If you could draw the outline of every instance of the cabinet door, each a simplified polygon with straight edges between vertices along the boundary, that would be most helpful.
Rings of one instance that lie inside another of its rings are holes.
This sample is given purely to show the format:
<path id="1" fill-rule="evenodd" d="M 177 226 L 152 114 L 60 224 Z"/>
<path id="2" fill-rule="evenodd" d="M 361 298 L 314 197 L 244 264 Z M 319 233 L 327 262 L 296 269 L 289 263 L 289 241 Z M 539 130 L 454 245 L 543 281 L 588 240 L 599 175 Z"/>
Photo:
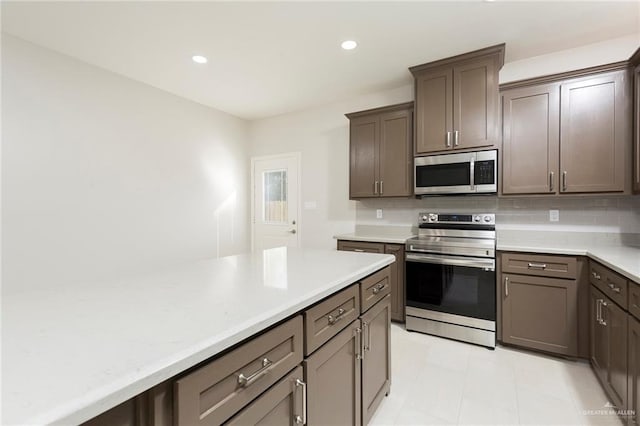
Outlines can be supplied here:
<path id="1" fill-rule="evenodd" d="M 626 170 L 625 155 L 629 141 L 631 125 L 628 104 L 629 100 L 628 89 L 629 82 L 625 70 L 565 83 L 561 87 L 560 159 L 561 185 L 561 192 L 566 193 L 593 192 L 623 192 Z"/>
<path id="2" fill-rule="evenodd" d="M 388 197 L 409 196 L 413 194 L 413 154 L 412 139 L 413 135 L 412 110 L 402 110 L 385 113 L 380 115 L 379 172 L 380 185 L 379 192 L 381 196 Z"/>
<path id="3" fill-rule="evenodd" d="M 627 383 L 628 327 L 628 314 L 621 308 L 608 298 L 605 298 L 602 307 L 602 318 L 607 329 L 608 343 L 608 359 L 607 378 L 609 395 L 616 407 L 623 409 L 627 406 Z"/>
<path id="4" fill-rule="evenodd" d="M 494 59 L 484 59 L 453 67 L 453 128 L 454 132 L 453 143 L 455 149 L 471 148 L 495 145 L 498 140 L 499 106 L 498 108 L 499 98 L 496 66 Z"/>
<path id="5" fill-rule="evenodd" d="M 395 262 L 390 265 L 391 297 L 391 319 L 400 322 L 405 322 L 405 272 L 404 245 L 385 244 L 385 254 L 391 254 L 395 256 Z"/>
<path id="6" fill-rule="evenodd" d="M 360 320 L 356 320 L 304 361 L 306 381 L 308 388 L 307 396 L 308 406 L 308 425 L 361 425 L 361 335 Z"/>
<path id="7" fill-rule="evenodd" d="M 590 306 L 589 310 L 590 314 L 590 360 L 593 367 L 602 384 L 605 385 L 607 380 L 606 375 L 609 354 L 608 351 L 608 331 L 601 321 L 601 305 L 605 298 L 603 294 L 597 290 L 594 286 L 590 286 Z"/>
<path id="8" fill-rule="evenodd" d="M 351 119 L 350 122 L 350 198 L 365 197 L 373 197 L 378 195 L 376 185 L 378 170 L 377 157 L 379 134 L 379 116 L 364 116 Z"/>
<path id="9" fill-rule="evenodd" d="M 451 133 L 453 129 L 453 120 L 452 116 L 453 108 L 453 77 L 452 68 L 445 68 L 423 73 L 415 77 L 416 127 L 415 154 L 419 154 L 447 150 L 452 148 L 453 140 Z"/>
<path id="10" fill-rule="evenodd" d="M 388 295 L 362 316 L 363 347 L 362 370 L 362 417 L 364 425 L 368 424 L 383 398 L 389 393 L 391 373 L 390 352 L 390 321 L 391 307 L 390 303 L 391 295 Z"/>
<path id="11" fill-rule="evenodd" d="M 503 103 L 502 194 L 541 194 L 556 193 L 558 189 L 558 169 L 560 88 L 560 84 L 548 84 L 504 91 L 502 97 Z"/>
<path id="12" fill-rule="evenodd" d="M 640 322 L 629 315 L 628 352 L 628 358 L 629 362 L 628 369 L 628 409 L 632 412 L 629 417 L 629 426 L 635 426 L 640 425 Z"/>
<path id="13" fill-rule="evenodd" d="M 635 193 L 640 193 L 640 65 L 634 69 L 634 114 L 634 161 L 633 188 Z"/>
<path id="14" fill-rule="evenodd" d="M 293 426 L 300 423 L 304 420 L 303 416 L 306 409 L 303 405 L 307 403 L 303 399 L 303 371 L 302 367 L 297 367 L 289 374 L 241 411 L 224 425 L 271 425 L 275 426 L 288 425 Z"/>
<path id="15" fill-rule="evenodd" d="M 504 342 L 540 350 L 571 356 L 577 356 L 577 281 L 531 276 L 503 274 L 503 301 L 502 306 L 503 338 Z"/>

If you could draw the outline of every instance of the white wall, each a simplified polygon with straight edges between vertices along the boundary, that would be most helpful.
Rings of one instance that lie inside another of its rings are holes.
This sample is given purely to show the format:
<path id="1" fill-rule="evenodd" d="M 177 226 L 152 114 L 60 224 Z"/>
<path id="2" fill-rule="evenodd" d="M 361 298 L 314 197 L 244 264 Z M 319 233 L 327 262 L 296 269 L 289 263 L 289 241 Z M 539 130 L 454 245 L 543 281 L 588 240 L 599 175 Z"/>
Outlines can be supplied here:
<path id="1" fill-rule="evenodd" d="M 101 280 L 173 263 L 240 252 L 248 249 L 248 209 L 249 167 L 247 147 L 247 122 L 234 117 L 11 37 L 2 35 L 2 287 L 41 283 L 50 284 L 63 280 Z"/>
<path id="2" fill-rule="evenodd" d="M 393 90 L 367 95 L 354 99 L 277 117 L 252 122 L 250 126 L 250 154 L 256 156 L 269 155 L 290 152 L 301 152 L 301 190 L 302 216 L 300 220 L 301 243 L 302 247 L 325 248 L 335 248 L 334 235 L 354 231 L 355 227 L 355 202 L 349 200 L 349 120 L 343 115 L 346 113 L 413 100 L 413 90 L 411 84 Z M 304 202 L 316 202 L 316 209 L 304 209 Z"/>

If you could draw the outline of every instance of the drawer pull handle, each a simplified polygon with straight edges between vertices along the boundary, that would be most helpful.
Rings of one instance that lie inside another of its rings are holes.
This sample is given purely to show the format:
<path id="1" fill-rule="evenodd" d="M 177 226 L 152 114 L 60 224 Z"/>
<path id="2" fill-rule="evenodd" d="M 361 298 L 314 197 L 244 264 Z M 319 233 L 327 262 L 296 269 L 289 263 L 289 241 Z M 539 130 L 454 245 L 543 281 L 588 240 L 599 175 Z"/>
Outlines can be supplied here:
<path id="1" fill-rule="evenodd" d="M 342 308 L 340 308 L 336 316 L 330 315 L 327 316 L 328 321 L 330 325 L 332 325 L 342 319 L 346 311 Z"/>
<path id="2" fill-rule="evenodd" d="M 385 288 L 388 286 L 385 284 L 379 284 L 373 288 L 373 294 L 377 294 Z"/>
<path id="3" fill-rule="evenodd" d="M 601 276 L 594 271 L 592 271 L 592 275 L 596 280 L 600 280 L 601 278 Z"/>
<path id="4" fill-rule="evenodd" d="M 610 283 L 608 286 L 611 290 L 617 293 L 620 293 L 621 291 L 620 287 L 616 287 L 615 285 Z"/>
<path id="5" fill-rule="evenodd" d="M 353 249 L 353 251 L 358 252 L 365 252 L 365 250 L 361 249 Z"/>
<path id="6" fill-rule="evenodd" d="M 545 270 L 547 266 L 546 264 L 538 263 L 528 263 L 528 268 L 541 269 Z"/>
<path id="7" fill-rule="evenodd" d="M 296 384 L 296 388 L 301 386 L 303 391 L 303 395 L 302 397 L 303 401 L 302 412 L 302 416 L 296 416 L 295 420 L 296 424 L 300 424 L 307 425 L 307 384 L 300 379 L 296 379 L 295 386 Z"/>
<path id="8" fill-rule="evenodd" d="M 254 373 L 247 377 L 242 372 L 238 376 L 238 382 L 240 386 L 246 387 L 252 384 L 258 379 L 267 373 L 269 369 L 273 364 L 273 362 L 267 358 L 262 359 L 262 367 Z"/>

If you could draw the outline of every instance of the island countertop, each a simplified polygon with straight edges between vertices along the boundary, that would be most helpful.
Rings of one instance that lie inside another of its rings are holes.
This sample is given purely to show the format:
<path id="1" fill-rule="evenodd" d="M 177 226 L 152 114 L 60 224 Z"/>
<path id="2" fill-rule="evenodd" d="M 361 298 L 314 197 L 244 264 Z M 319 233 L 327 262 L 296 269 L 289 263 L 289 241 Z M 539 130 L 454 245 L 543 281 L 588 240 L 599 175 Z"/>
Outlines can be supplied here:
<path id="1" fill-rule="evenodd" d="M 320 250 L 280 248 L 240 255 L 185 264 L 148 275 L 104 283 L 78 283 L 58 286 L 11 289 L 3 288 L 2 313 L 2 424 L 78 424 L 97 415 L 209 358 L 393 262 L 395 257 L 388 255 Z"/>

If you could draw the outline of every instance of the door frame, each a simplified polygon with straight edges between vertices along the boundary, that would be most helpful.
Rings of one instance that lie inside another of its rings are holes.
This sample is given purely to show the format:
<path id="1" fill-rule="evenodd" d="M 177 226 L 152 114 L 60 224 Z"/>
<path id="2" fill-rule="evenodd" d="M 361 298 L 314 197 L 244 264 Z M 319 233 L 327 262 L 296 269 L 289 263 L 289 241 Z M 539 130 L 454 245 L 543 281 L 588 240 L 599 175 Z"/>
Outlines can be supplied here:
<path id="1" fill-rule="evenodd" d="M 255 241 L 255 165 L 256 161 L 265 160 L 271 160 L 293 158 L 296 164 L 297 170 L 297 192 L 296 196 L 297 200 L 297 204 L 295 208 L 296 213 L 297 229 L 296 235 L 298 243 L 298 247 L 300 247 L 302 230 L 301 211 L 301 152 L 298 151 L 292 152 L 261 156 L 252 156 L 250 159 L 250 190 L 250 195 L 251 199 L 250 206 L 251 240 L 251 251 L 254 251 Z"/>

